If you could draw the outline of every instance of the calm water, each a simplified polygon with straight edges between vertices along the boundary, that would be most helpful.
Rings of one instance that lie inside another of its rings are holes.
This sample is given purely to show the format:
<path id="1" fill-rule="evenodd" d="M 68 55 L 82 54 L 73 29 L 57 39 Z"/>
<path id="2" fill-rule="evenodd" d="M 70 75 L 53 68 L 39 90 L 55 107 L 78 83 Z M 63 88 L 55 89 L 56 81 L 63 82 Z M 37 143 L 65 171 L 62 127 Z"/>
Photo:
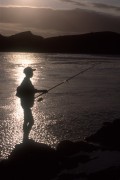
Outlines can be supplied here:
<path id="1" fill-rule="evenodd" d="M 10 153 L 16 145 L 22 142 L 23 134 L 22 128 L 23 122 L 23 112 L 21 107 L 19 98 L 15 97 L 16 88 L 21 82 L 24 77 L 23 70 L 28 65 L 37 69 L 34 73 L 34 77 L 31 79 L 35 87 L 39 89 L 48 89 L 85 69 L 90 68 L 95 62 L 96 66 L 73 79 L 52 90 L 46 95 L 43 96 L 43 101 L 39 102 L 35 101 L 35 104 L 32 110 L 35 122 L 30 133 L 29 138 L 32 138 L 34 141 L 48 144 L 54 147 L 62 140 L 68 139 L 73 141 L 82 140 L 87 136 L 97 131 L 105 121 L 112 121 L 116 118 L 120 118 L 120 57 L 104 56 L 81 55 L 55 54 L 24 53 L 23 53 L 0 53 L 0 70 L 1 74 L 0 79 L 0 158 L 7 158 Z"/>

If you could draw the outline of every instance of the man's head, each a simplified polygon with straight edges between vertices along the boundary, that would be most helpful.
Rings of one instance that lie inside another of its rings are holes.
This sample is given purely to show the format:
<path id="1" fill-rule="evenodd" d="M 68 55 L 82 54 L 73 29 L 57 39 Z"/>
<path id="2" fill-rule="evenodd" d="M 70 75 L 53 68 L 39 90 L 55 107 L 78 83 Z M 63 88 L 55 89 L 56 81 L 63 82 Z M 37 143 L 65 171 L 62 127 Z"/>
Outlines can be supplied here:
<path id="1" fill-rule="evenodd" d="M 33 71 L 37 70 L 35 69 L 30 68 L 32 67 L 26 67 L 23 72 L 24 72 L 25 75 L 29 77 L 32 77 L 33 75 Z"/>

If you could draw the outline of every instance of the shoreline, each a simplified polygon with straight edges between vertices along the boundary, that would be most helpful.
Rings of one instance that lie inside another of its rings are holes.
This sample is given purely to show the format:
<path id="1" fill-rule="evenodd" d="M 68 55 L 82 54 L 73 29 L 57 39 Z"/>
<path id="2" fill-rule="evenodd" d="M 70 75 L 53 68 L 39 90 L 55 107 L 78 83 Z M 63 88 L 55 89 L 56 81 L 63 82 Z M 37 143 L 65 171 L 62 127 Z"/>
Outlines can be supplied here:
<path id="1" fill-rule="evenodd" d="M 9 173 L 9 178 L 22 179 L 20 178 L 27 179 L 25 178 L 31 179 L 39 177 L 46 180 L 63 180 L 72 179 L 70 180 L 79 179 L 84 179 L 88 180 L 95 179 L 105 179 L 114 180 L 117 176 L 117 179 L 120 178 L 120 144 L 119 140 L 120 130 L 120 119 L 116 119 L 112 122 L 107 122 L 103 124 L 102 128 L 97 131 L 96 133 L 85 139 L 85 141 L 74 142 L 67 140 L 65 140 L 59 143 L 56 149 L 54 149 L 47 145 L 42 143 L 38 143 L 30 139 L 25 142 L 26 143 L 17 144 L 12 152 L 6 160 L 1 160 L 0 163 L 1 174 L 4 176 L 4 179 L 7 179 Z"/>

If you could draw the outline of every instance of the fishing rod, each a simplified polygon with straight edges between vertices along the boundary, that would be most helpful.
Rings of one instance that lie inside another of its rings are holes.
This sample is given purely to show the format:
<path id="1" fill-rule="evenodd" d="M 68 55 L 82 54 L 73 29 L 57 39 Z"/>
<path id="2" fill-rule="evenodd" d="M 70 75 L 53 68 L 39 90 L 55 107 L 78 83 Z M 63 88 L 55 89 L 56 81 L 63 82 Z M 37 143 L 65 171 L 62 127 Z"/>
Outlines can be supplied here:
<path id="1" fill-rule="evenodd" d="M 47 93 L 52 90 L 61 85 L 69 81 L 79 75 L 91 69 L 99 63 L 95 64 L 94 64 L 88 68 L 83 70 L 76 74 L 63 81 L 62 82 L 57 84 L 49 89 L 48 89 Z M 35 99 L 39 97 L 44 94 L 46 93 L 40 93 L 39 95 L 35 97 Z M 40 98 L 37 100 L 38 102 L 43 100 L 44 99 Z"/>

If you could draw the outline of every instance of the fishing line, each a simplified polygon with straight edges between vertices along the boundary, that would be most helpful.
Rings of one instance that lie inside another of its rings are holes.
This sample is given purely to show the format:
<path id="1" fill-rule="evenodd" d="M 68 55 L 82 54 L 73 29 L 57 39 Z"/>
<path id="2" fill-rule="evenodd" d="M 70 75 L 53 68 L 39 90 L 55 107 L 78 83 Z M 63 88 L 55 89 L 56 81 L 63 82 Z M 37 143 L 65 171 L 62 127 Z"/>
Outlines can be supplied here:
<path id="1" fill-rule="evenodd" d="M 70 81 L 72 79 L 85 72 L 91 69 L 97 65 L 98 64 L 100 63 L 96 63 L 94 64 L 88 68 L 83 70 L 76 74 L 61 82 L 57 84 L 49 89 L 48 88 L 48 92 L 47 93 L 52 90 L 65 83 Z M 43 95 L 44 94 L 46 93 L 40 93 L 39 95 L 35 97 L 35 99 Z M 41 98 L 40 98 L 37 100 L 38 102 L 43 100 L 42 96 Z"/>

